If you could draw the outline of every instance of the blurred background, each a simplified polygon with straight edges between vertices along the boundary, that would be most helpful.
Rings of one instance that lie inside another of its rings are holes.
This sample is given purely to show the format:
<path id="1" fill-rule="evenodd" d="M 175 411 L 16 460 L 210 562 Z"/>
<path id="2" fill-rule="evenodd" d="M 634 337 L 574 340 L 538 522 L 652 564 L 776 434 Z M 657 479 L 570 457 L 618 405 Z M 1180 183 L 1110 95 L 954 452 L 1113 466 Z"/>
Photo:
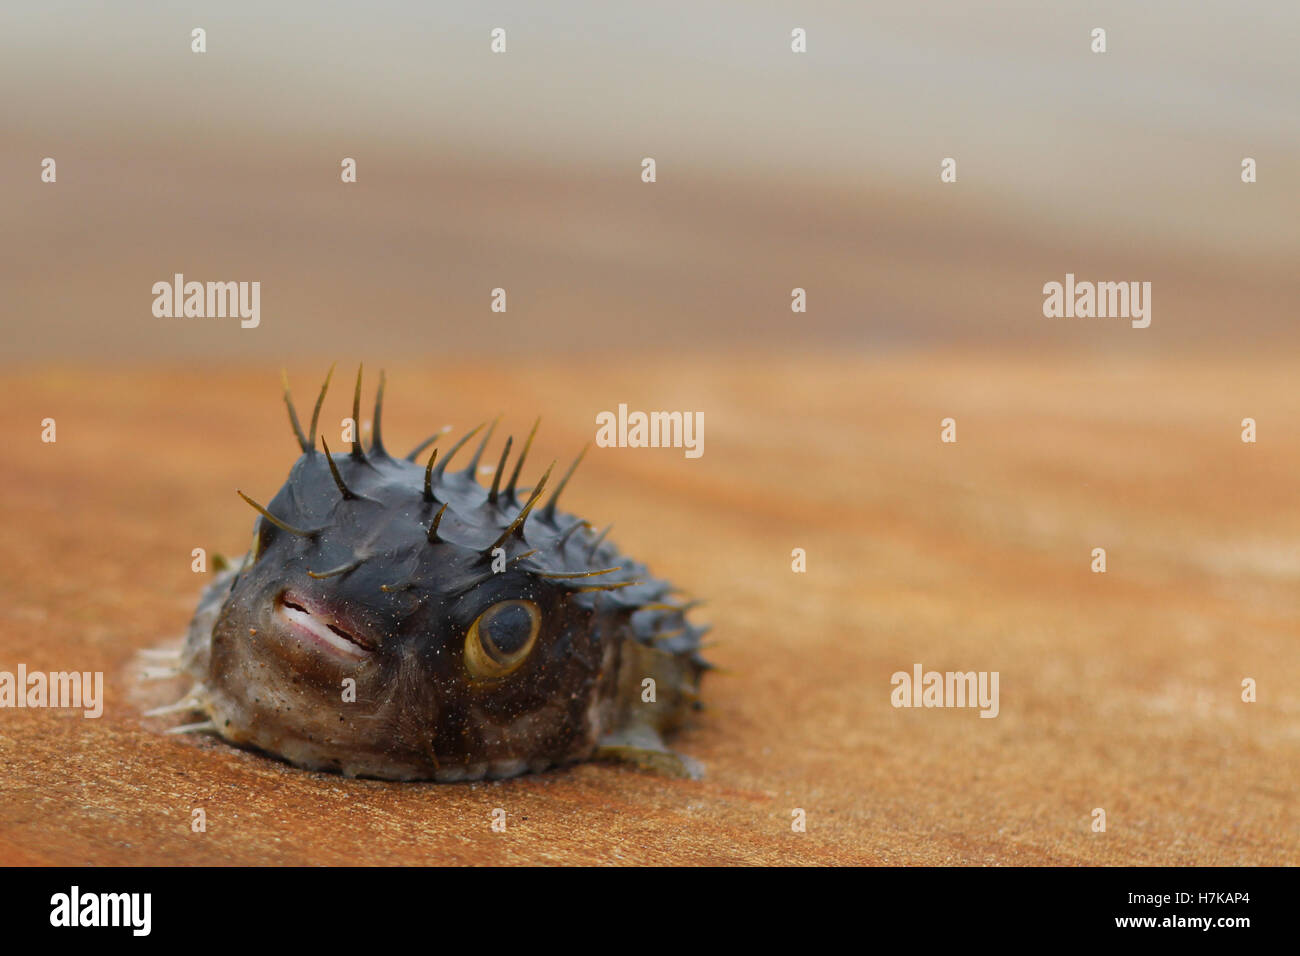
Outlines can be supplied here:
<path id="1" fill-rule="evenodd" d="M 526 862 L 1293 863 L 1299 846 L 1300 634 L 1300 392 L 1295 388 L 1300 246 L 1300 4 L 1293 2 L 591 2 L 68 2 L 0 3 L 0 433 L 12 437 L 0 475 L 0 668 L 105 670 L 110 684 L 102 722 L 13 710 L 0 720 L 0 862 Z M 564 501 L 661 574 L 707 599 L 720 673 L 682 747 L 710 767 L 702 785 L 589 767 L 511 785 L 512 838 L 468 827 L 483 805 L 475 791 L 329 780 L 219 745 L 163 737 L 131 698 L 133 652 L 183 632 L 200 588 L 190 549 L 240 554 L 255 520 L 234 489 L 269 499 L 295 456 L 274 370 L 286 365 L 304 414 L 333 359 L 340 360 L 321 430 L 342 426 L 355 359 L 391 374 L 384 433 L 401 452 L 439 426 L 505 415 L 490 452 L 544 416 L 529 468 L 572 459 L 603 409 L 686 409 L 705 413 L 707 454 L 695 461 L 675 449 L 593 449 Z M 912 665 L 1003 674 L 1000 718 L 891 708 L 889 676 Z M 1044 318 L 1042 286 L 1071 272 L 1082 280 L 1151 282 L 1152 321 Z M 178 273 L 193 281 L 261 282 L 261 320 L 155 318 L 152 287 Z M 214 832 L 200 841 L 184 824 L 193 805 L 210 809 Z M 809 832 L 790 833 L 790 806 L 809 809 Z M 1111 833 L 1091 833 L 1089 811 L 1111 813 Z M 946 417 L 960 422 L 957 445 L 938 440 Z M 1259 704 L 1240 700 L 1245 678 L 1259 679 Z M 808 313 L 791 313 L 792 288 L 807 289 Z M 1089 570 L 1097 546 L 1110 552 L 1106 575 Z M 1242 184 L 1242 158 L 1257 160 L 1258 183 Z M 808 53 L 790 52 L 793 28 L 807 30 Z M 356 159 L 358 183 L 339 181 L 343 158 Z M 957 183 L 939 181 L 944 157 L 957 159 Z M 57 160 L 57 184 L 40 182 L 43 158 Z M 1259 421 L 1259 443 L 1241 441 L 1246 416 Z M 793 548 L 807 549 L 808 573 L 791 572 Z M 642 158 L 657 160 L 657 183 L 641 182 Z M 507 53 L 489 52 L 495 27 L 506 29 Z M 191 53 L 193 28 L 206 29 L 207 53 Z M 1095 27 L 1107 30 L 1107 53 L 1090 52 Z M 45 419 L 58 419 L 58 443 L 41 441 Z M 507 290 L 508 312 L 490 311 L 496 287 Z"/>
<path id="2" fill-rule="evenodd" d="M 323 2 L 47 3 L 0 7 L 0 274 L 5 360 L 257 359 L 275 363 L 306 357 L 586 352 L 677 354 L 689 350 L 1062 346 L 1069 350 L 1250 349 L 1294 342 L 1300 195 L 1300 5 L 1290 2 L 996 3 L 726 2 Z M 1041 287 L 1071 271 L 1083 279 L 1152 281 L 1153 325 L 1139 334 L 1121 320 L 1045 320 Z M 232 320 L 154 318 L 150 287 L 179 271 L 189 279 L 261 281 L 261 327 L 244 331 Z M 808 289 L 808 314 L 790 313 L 790 289 Z M 809 53 L 790 53 L 791 28 L 807 30 Z M 489 52 L 491 28 L 507 29 L 507 54 Z M 58 184 L 40 182 L 41 159 L 57 159 Z M 357 159 L 358 183 L 340 183 L 342 158 Z M 1257 159 L 1259 182 L 1241 183 L 1242 157 Z M 939 182 L 942 158 L 958 160 L 958 182 Z M 1107 29 L 1108 53 L 1090 52 L 1090 30 Z M 492 288 L 507 289 L 508 313 L 489 311 Z M 658 183 L 640 182 L 644 156 L 657 159 Z M 191 28 L 207 30 L 207 53 L 190 52 Z"/>

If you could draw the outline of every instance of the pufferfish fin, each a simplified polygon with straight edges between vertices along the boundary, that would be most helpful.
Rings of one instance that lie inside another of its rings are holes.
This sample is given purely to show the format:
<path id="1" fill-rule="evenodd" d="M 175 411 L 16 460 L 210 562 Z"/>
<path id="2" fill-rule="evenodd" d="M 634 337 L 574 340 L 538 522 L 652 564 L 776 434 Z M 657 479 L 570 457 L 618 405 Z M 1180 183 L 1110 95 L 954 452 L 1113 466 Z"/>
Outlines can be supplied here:
<path id="1" fill-rule="evenodd" d="M 638 725 L 611 732 L 600 739 L 593 755 L 595 759 L 621 762 L 666 774 L 696 780 L 702 779 L 704 772 L 703 764 L 691 757 L 668 749 L 658 732 L 648 725 Z"/>

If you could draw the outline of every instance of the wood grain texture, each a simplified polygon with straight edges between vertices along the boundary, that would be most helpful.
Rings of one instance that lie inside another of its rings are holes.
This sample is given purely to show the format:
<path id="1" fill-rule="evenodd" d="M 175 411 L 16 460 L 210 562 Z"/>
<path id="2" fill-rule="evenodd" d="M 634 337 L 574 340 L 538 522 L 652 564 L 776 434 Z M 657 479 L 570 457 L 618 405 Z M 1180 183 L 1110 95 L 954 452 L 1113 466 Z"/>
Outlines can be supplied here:
<path id="1" fill-rule="evenodd" d="M 53 367 L 3 372 L 4 521 L 0 523 L 0 669 L 104 670 L 108 704 L 99 721 L 50 710 L 0 710 L 0 864 L 732 863 L 999 864 L 1300 863 L 1296 794 L 1300 776 L 1300 427 L 1294 363 L 1263 357 L 1242 360 L 902 354 L 859 359 L 737 356 L 723 360 L 561 361 L 390 367 L 385 436 L 396 447 L 446 422 L 467 427 L 500 410 L 517 435 L 542 413 L 535 463 L 568 456 L 593 434 L 595 412 L 618 406 L 702 410 L 706 454 L 693 462 L 673 450 L 593 450 L 566 496 L 570 507 L 599 525 L 613 520 L 619 545 L 707 601 L 722 672 L 706 679 L 707 709 L 676 744 L 707 764 L 707 778 L 694 783 L 598 764 L 505 782 L 468 785 L 394 784 L 308 773 L 213 740 L 166 737 L 141 717 L 132 654 L 183 631 L 201 582 L 189 569 L 192 547 L 236 553 L 246 545 L 253 518 L 233 489 L 268 498 L 283 479 L 294 451 L 273 368 L 95 370 Z M 968 710 L 894 710 L 890 674 L 921 662 L 927 669 L 1000 671 L 1001 715 L 989 721 Z M 289 370 L 304 402 L 324 369 L 303 365 Z M 328 428 L 347 412 L 342 388 L 326 404 Z M 958 444 L 939 443 L 939 420 L 957 419 Z M 1092 547 L 1108 549 L 1108 573 L 1089 572 Z M 1257 445 L 1239 441 L 1244 416 L 1260 422 Z M 58 443 L 40 443 L 39 421 L 57 418 Z M 791 573 L 791 548 L 807 548 L 808 573 Z M 1089 832 L 1093 807 L 1107 809 L 1108 833 Z M 1259 702 L 1240 701 L 1242 678 L 1259 681 Z M 207 833 L 189 832 L 193 807 L 206 809 Z M 808 812 L 808 833 L 790 832 L 794 807 Z M 490 831 L 494 807 L 508 811 L 507 833 Z"/>

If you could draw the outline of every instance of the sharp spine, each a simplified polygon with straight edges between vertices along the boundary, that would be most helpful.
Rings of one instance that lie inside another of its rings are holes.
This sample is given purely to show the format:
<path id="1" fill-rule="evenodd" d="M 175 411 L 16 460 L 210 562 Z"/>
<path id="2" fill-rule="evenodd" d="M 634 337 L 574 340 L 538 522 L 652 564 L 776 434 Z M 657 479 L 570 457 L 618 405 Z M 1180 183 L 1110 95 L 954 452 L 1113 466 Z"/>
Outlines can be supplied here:
<path id="1" fill-rule="evenodd" d="M 310 432 L 307 438 L 314 451 L 314 445 L 318 422 L 321 409 L 337 363 L 333 363 L 326 376 L 315 404 L 310 425 Z"/>
<path id="2" fill-rule="evenodd" d="M 431 454 L 426 469 L 424 481 L 423 497 L 426 502 L 433 502 L 436 500 L 432 491 L 432 479 L 433 467 L 437 457 L 438 451 L 436 447 Z"/>
<path id="3" fill-rule="evenodd" d="M 448 505 L 444 503 L 435 516 L 426 535 L 427 539 L 430 543 L 435 543 L 439 540 L 437 536 L 437 532 L 444 514 L 446 512 Z"/>
<path id="4" fill-rule="evenodd" d="M 501 476 L 510 453 L 513 441 L 513 436 L 509 436 L 506 441 L 499 463 L 494 473 L 493 480 L 488 496 L 488 502 L 493 505 L 496 505 L 498 501 Z"/>
<path id="5" fill-rule="evenodd" d="M 590 546 L 588 551 L 587 560 L 590 561 L 594 559 L 595 553 L 614 525 L 610 524 L 605 527 L 597 536 Z"/>
<path id="6" fill-rule="evenodd" d="M 274 525 L 284 531 L 302 537 L 313 538 L 317 536 L 321 529 L 306 530 L 294 527 L 273 515 L 264 507 L 237 489 L 237 493 L 240 497 Z"/>
<path id="7" fill-rule="evenodd" d="M 593 526 L 585 520 L 579 519 L 560 535 L 555 544 L 555 548 L 561 551 L 565 548 L 570 537 L 580 528 L 585 527 L 589 532 Z"/>
<path id="8" fill-rule="evenodd" d="M 344 499 L 351 500 L 359 497 L 356 493 L 352 492 L 345 483 L 329 449 L 324 435 L 321 435 L 321 440 L 325 455 L 331 474 L 336 485 Z"/>
<path id="9" fill-rule="evenodd" d="M 494 542 L 485 551 L 485 555 L 490 555 L 491 551 L 500 546 L 511 537 L 514 533 L 522 528 L 528 515 L 532 511 L 544 489 L 555 463 L 552 463 L 533 490 L 527 502 L 516 517 Z"/>
<path id="10" fill-rule="evenodd" d="M 362 382 L 363 365 L 359 363 L 353 401 L 353 411 L 352 418 L 354 438 L 352 445 L 351 456 L 356 459 L 364 460 L 365 456 L 361 441 L 360 408 L 360 402 Z"/>
<path id="11" fill-rule="evenodd" d="M 341 566 L 322 572 L 307 571 L 308 576 L 318 580 L 325 579 L 342 575 L 354 570 L 367 560 L 363 557 L 357 557 Z"/>
<path id="12" fill-rule="evenodd" d="M 414 462 L 420 453 L 439 439 L 443 435 L 450 431 L 450 426 L 448 425 L 443 427 L 419 444 L 407 454 L 406 459 L 408 461 Z"/>
<path id="13" fill-rule="evenodd" d="M 456 442 L 438 464 L 435 470 L 435 476 L 440 480 L 445 472 L 446 466 L 459 449 L 465 444 L 487 424 L 485 421 L 476 427 Z"/>
<path id="14" fill-rule="evenodd" d="M 292 428 L 302 451 L 306 454 L 310 454 L 314 451 L 314 447 L 308 440 L 301 427 L 291 395 L 289 382 L 286 371 L 282 368 L 281 375 L 283 390 L 283 398 L 287 408 Z"/>
<path id="15" fill-rule="evenodd" d="M 386 382 L 386 372 L 381 369 L 374 410 L 370 454 L 381 459 L 385 459 L 389 457 L 382 440 L 382 415 L 383 401 Z"/>
<path id="16" fill-rule="evenodd" d="M 634 580 L 605 585 L 596 585 L 586 586 L 575 589 L 576 593 L 600 591 L 610 591 L 639 585 L 644 582 Z"/>
<path id="17" fill-rule="evenodd" d="M 501 416 L 498 415 L 492 422 L 479 444 L 468 465 L 464 470 L 464 474 L 472 478 L 477 482 L 477 470 L 482 456 L 500 420 Z"/>
<path id="18" fill-rule="evenodd" d="M 540 416 L 535 422 L 527 438 L 508 483 L 504 493 L 508 501 L 512 504 L 518 505 L 516 494 L 517 482 L 537 431 L 540 424 Z"/>
<path id="19" fill-rule="evenodd" d="M 588 442 L 583 448 L 559 483 L 542 513 L 543 519 L 554 524 L 556 506 L 560 496 L 590 447 Z"/>
<path id="20" fill-rule="evenodd" d="M 538 572 L 537 576 L 549 579 L 566 580 L 593 577 L 607 574 L 623 570 L 621 567 L 612 567 L 603 569 L 580 572 Z"/>

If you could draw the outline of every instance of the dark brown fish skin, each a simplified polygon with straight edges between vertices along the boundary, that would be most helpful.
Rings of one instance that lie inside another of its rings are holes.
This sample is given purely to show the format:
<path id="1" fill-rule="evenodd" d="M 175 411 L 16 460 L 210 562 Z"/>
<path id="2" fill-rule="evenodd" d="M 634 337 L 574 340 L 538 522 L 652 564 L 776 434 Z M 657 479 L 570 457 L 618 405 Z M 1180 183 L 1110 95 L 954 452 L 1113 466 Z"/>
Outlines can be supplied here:
<path id="1" fill-rule="evenodd" d="M 701 674 L 709 666 L 698 654 L 703 629 L 690 624 L 670 585 L 593 534 L 589 524 L 553 506 L 539 507 L 540 487 L 524 502 L 514 487 L 486 489 L 474 478 L 486 438 L 466 470 L 450 471 L 391 457 L 383 448 L 377 404 L 375 440 L 369 449 L 327 454 L 309 445 L 289 407 L 304 451 L 281 488 L 254 523 L 255 545 L 238 567 L 221 573 L 204 593 L 187 637 L 183 665 L 197 683 L 191 693 L 225 739 L 264 750 L 305 768 L 384 778 L 453 780 L 505 777 L 598 756 L 622 758 L 671 772 L 693 773 L 694 763 L 667 750 L 662 740 L 696 704 Z M 516 669 L 500 677 L 474 676 L 466 660 L 471 627 L 489 608 L 511 601 L 531 602 L 541 616 L 534 645 Z M 642 693 L 646 677 L 656 681 L 653 703 Z M 344 692 L 355 682 L 354 700 Z"/>

